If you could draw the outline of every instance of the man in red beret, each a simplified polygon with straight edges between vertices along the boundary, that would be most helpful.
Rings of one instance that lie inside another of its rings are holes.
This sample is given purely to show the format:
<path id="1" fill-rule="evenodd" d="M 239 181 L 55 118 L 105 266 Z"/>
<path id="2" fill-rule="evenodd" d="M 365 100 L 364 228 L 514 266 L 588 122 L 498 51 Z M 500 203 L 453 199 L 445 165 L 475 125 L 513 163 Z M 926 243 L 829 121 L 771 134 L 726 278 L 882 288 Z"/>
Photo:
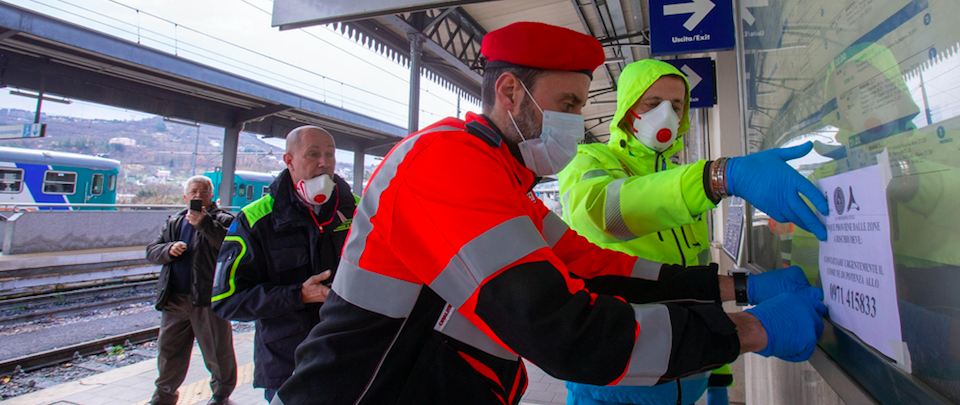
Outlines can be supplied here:
<path id="1" fill-rule="evenodd" d="M 482 52 L 488 59 L 483 81 L 483 115 L 468 113 L 465 120 L 449 117 L 402 140 L 386 157 L 372 177 L 357 210 L 333 287 L 320 313 L 321 321 L 297 350 L 297 369 L 279 391 L 272 404 L 518 404 L 528 383 L 521 356 L 557 378 L 594 384 L 654 385 L 729 363 L 743 352 L 770 349 L 784 357 L 812 351 L 822 327 L 815 305 L 792 293 L 816 288 L 805 285 L 782 285 L 764 292 L 776 297 L 755 307 L 766 312 L 725 314 L 717 303 L 735 298 L 732 279 L 717 276 L 717 265 L 693 267 L 662 264 L 599 248 L 571 230 L 531 192 L 540 176 L 555 174 L 570 161 L 584 132 L 581 110 L 587 98 L 592 71 L 605 61 L 600 43 L 592 37 L 563 28 L 537 23 L 516 23 L 490 33 L 483 39 Z M 786 306 L 803 308 L 783 317 L 777 310 Z M 781 339 L 778 330 L 797 330 L 796 336 Z M 670 302 L 665 304 L 631 305 L 622 296 L 641 303 Z"/>

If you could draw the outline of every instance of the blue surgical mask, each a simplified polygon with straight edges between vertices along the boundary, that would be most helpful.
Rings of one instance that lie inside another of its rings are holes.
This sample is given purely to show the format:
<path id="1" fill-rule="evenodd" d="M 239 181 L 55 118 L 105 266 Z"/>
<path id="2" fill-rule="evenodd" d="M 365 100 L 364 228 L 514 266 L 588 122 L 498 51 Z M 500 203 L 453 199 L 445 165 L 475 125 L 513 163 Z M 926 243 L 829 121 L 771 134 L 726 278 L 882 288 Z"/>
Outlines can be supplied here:
<path id="1" fill-rule="evenodd" d="M 559 173 L 573 158 L 576 154 L 578 144 L 584 137 L 584 119 L 582 115 L 550 111 L 545 111 L 540 108 L 523 82 L 520 82 L 526 93 L 543 116 L 541 133 L 539 137 L 528 140 L 521 132 L 509 110 L 508 113 L 517 131 L 524 140 L 518 144 L 525 166 L 540 177 Z"/>

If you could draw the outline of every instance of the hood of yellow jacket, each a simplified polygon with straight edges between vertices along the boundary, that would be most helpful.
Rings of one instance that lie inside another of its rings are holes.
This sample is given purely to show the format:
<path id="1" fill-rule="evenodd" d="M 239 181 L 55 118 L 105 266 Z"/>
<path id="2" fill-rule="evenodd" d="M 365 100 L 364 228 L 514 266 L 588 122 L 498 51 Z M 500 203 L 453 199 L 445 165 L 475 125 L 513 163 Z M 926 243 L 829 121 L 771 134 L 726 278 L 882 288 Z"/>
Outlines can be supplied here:
<path id="1" fill-rule="evenodd" d="M 626 154 L 634 156 L 655 155 L 655 151 L 642 144 L 634 135 L 623 130 L 619 124 L 632 106 L 639 100 L 646 90 L 662 76 L 671 75 L 677 75 L 683 79 L 687 90 L 685 95 L 683 112 L 678 130 L 679 134 L 676 141 L 662 154 L 667 157 L 672 156 L 683 149 L 683 137 L 690 127 L 689 119 L 690 101 L 689 84 L 685 76 L 675 67 L 665 62 L 652 59 L 647 59 L 628 64 L 619 77 L 617 91 L 617 111 L 610 125 L 611 135 L 608 144 L 612 150 L 621 150 Z"/>

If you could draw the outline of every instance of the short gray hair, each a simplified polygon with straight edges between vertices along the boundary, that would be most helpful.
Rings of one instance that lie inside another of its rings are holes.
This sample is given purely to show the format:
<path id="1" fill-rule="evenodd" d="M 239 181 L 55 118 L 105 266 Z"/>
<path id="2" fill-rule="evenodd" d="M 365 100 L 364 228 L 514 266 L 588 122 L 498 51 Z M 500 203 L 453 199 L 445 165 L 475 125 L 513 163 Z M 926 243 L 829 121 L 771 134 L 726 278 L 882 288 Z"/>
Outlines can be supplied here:
<path id="1" fill-rule="evenodd" d="M 328 134 L 330 132 L 321 127 L 312 125 L 305 125 L 296 128 L 290 131 L 285 138 L 286 142 L 285 147 L 285 153 L 290 154 L 293 147 L 299 143 L 301 132 L 308 130 L 318 130 Z"/>
<path id="2" fill-rule="evenodd" d="M 184 185 L 184 194 L 188 193 L 189 186 L 194 183 L 202 183 L 208 186 L 212 194 L 213 191 L 213 186 L 212 182 L 208 177 L 201 175 L 196 175 L 187 179 Z"/>

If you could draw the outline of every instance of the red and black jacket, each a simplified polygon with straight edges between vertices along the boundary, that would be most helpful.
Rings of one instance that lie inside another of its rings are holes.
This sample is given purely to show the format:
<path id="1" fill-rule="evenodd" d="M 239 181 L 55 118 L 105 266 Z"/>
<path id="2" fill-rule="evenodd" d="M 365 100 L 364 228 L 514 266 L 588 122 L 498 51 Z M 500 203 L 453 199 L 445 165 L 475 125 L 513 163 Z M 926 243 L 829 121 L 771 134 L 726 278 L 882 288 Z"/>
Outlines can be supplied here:
<path id="1" fill-rule="evenodd" d="M 740 349 L 734 325 L 720 309 L 716 267 L 689 267 L 664 265 L 596 247 L 570 229 L 533 194 L 534 174 L 513 156 L 499 134 L 481 115 L 468 114 L 466 122 L 451 117 L 404 139 L 389 153 L 373 176 L 359 204 L 331 294 L 320 313 L 321 321 L 297 350 L 297 369 L 274 400 L 274 404 L 518 404 L 528 382 L 521 356 L 559 379 L 595 384 L 652 385 L 716 367 L 736 359 Z"/>

